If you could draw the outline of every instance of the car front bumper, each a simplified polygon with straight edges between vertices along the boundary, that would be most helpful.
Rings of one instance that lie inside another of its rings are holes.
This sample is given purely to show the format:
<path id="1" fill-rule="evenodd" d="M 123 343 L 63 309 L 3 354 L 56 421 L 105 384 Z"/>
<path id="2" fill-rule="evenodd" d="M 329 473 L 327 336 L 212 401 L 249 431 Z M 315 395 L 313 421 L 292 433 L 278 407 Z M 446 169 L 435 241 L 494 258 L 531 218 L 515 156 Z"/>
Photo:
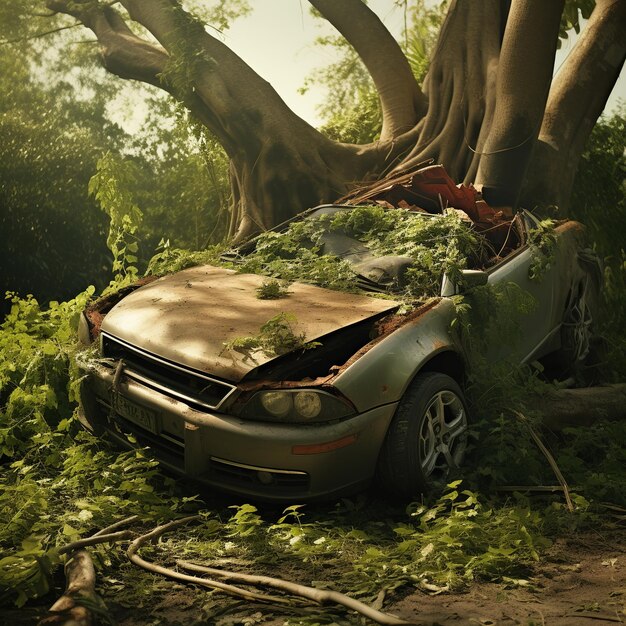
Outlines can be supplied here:
<path id="1" fill-rule="evenodd" d="M 96 432 L 105 432 L 124 448 L 133 446 L 125 434 L 130 432 L 140 445 L 148 445 L 160 462 L 173 472 L 222 490 L 259 499 L 282 502 L 328 498 L 353 492 L 367 485 L 373 478 L 380 449 L 397 403 L 390 403 L 340 421 L 314 424 L 283 424 L 251 421 L 220 413 L 200 411 L 124 375 L 116 383 L 114 369 L 100 364 L 91 364 L 81 390 L 81 419 Z"/>

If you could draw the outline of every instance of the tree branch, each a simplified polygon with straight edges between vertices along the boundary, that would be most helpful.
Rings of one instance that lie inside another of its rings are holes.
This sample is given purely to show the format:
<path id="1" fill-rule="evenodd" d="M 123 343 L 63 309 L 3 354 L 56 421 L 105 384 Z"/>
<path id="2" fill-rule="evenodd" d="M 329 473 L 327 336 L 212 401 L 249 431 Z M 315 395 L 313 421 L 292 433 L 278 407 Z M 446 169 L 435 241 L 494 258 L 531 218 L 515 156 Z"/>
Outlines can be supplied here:
<path id="1" fill-rule="evenodd" d="M 24 37 L 20 37 L 12 39 L 0 41 L 0 46 L 5 45 L 27 41 L 40 38 L 63 31 L 75 28 L 82 25 L 80 22 L 75 24 L 63 26 L 39 33 Z"/>
<path id="2" fill-rule="evenodd" d="M 101 46 L 101 52 L 105 68 L 120 77 L 142 81 L 168 90 L 168 86 L 161 83 L 160 76 L 165 69 L 168 56 L 164 50 L 153 44 L 142 39 L 134 34 L 119 14 L 112 7 L 117 1 L 103 7 L 82 1 L 68 2 L 68 0 L 47 0 L 47 8 L 73 16 L 85 26 L 94 32 Z"/>
<path id="3" fill-rule="evenodd" d="M 524 201 L 530 208 L 538 203 L 542 205 L 556 204 L 565 215 L 579 159 L 586 141 L 603 109 L 623 66 L 626 55 L 626 3 L 622 0 L 597 0 L 596 5 L 586 26 L 554 80 L 551 88 L 537 145 L 524 190 Z"/>
<path id="4" fill-rule="evenodd" d="M 427 110 L 427 101 L 416 82 L 408 62 L 400 47 L 380 20 L 362 0 L 308 0 L 312 5 L 335 27 L 354 48 L 366 66 L 376 86 L 380 99 L 383 117 L 381 141 L 393 139 L 412 128 Z"/>
<path id="5" fill-rule="evenodd" d="M 60 555 L 69 553 L 82 548 L 98 544 L 122 541 L 127 539 L 131 539 L 134 535 L 131 531 L 127 530 L 106 534 L 96 534 L 90 537 L 78 540 L 61 547 L 58 552 Z"/>
<path id="6" fill-rule="evenodd" d="M 513 0 L 505 29 L 498 69 L 496 89 L 496 104 L 492 126 L 483 149 L 475 182 L 484 186 L 483 192 L 487 201 L 496 206 L 515 206 L 517 202 L 532 149 L 539 132 L 551 81 L 561 15 L 565 0 Z"/>
<path id="7" fill-rule="evenodd" d="M 161 525 L 144 535 L 138 537 L 128 546 L 127 555 L 132 563 L 148 571 L 162 575 L 172 579 L 218 590 L 253 601 L 262 601 L 283 604 L 288 603 L 285 598 L 252 592 L 235 586 L 220 582 L 188 575 L 170 569 L 145 560 L 136 553 L 146 543 L 157 539 L 166 532 L 192 521 L 198 520 L 200 516 L 190 516 Z"/>

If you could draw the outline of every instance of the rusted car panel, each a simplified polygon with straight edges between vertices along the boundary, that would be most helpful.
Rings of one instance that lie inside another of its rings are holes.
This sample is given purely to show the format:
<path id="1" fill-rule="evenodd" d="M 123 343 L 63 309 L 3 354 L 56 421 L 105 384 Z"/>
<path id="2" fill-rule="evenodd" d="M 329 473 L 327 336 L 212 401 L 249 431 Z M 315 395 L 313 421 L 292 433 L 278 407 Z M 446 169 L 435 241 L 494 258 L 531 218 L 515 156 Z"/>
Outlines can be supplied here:
<path id="1" fill-rule="evenodd" d="M 422 369 L 426 363 L 438 354 L 449 352 L 460 355 L 461 347 L 457 344 L 452 331 L 451 323 L 455 316 L 455 308 L 449 297 L 434 302 L 418 311 L 418 315 L 412 316 L 391 333 L 358 358 L 333 381 L 333 385 L 352 400 L 359 411 L 383 403 L 399 401 L 416 373 Z"/>

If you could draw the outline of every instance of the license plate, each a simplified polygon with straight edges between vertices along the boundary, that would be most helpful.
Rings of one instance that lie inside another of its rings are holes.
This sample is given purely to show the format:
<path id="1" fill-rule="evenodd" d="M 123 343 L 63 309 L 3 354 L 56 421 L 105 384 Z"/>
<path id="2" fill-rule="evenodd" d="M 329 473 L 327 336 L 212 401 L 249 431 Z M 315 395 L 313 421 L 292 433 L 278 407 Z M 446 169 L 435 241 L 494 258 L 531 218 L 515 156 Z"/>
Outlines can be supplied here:
<path id="1" fill-rule="evenodd" d="M 113 394 L 113 407 L 115 412 L 127 420 L 154 434 L 158 434 L 157 419 L 157 412 L 137 404 L 118 394 Z"/>

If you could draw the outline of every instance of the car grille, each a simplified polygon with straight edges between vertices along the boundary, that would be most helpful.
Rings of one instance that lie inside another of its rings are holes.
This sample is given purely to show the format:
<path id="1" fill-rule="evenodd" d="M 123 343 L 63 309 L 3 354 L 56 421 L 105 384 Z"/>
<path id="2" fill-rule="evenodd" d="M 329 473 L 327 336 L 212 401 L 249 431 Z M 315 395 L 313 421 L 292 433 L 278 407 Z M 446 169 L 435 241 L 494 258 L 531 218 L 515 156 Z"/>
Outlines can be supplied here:
<path id="1" fill-rule="evenodd" d="M 118 360 L 123 360 L 125 364 L 124 373 L 129 376 L 168 395 L 200 409 L 218 409 L 223 403 L 236 389 L 234 385 L 212 378 L 190 368 L 185 367 L 156 356 L 102 332 L 102 351 L 103 357 Z"/>

